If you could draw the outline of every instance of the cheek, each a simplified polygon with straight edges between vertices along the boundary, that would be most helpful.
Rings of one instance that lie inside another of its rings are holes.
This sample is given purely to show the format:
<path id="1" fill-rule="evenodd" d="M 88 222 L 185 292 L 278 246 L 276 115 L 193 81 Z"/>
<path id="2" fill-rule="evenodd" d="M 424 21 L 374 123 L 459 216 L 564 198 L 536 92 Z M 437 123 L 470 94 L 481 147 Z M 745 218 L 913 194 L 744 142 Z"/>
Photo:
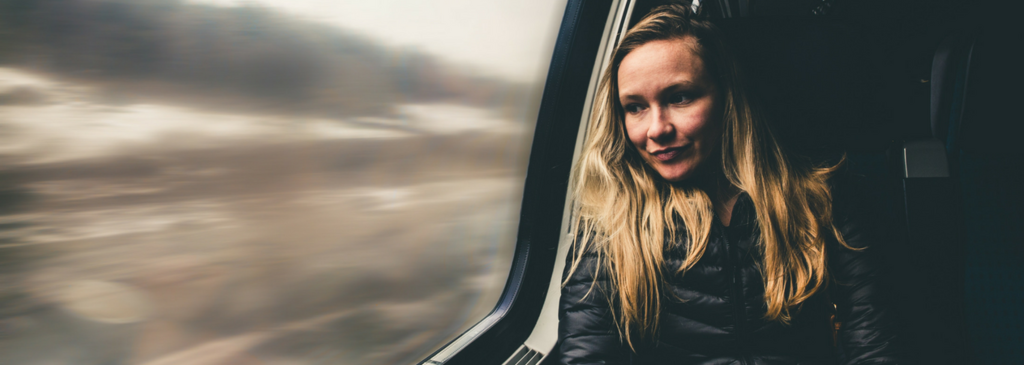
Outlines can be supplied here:
<path id="1" fill-rule="evenodd" d="M 647 137 L 647 131 L 642 124 L 637 121 L 630 121 L 628 120 L 624 122 L 624 127 L 628 138 L 633 145 L 639 148 L 643 149 L 646 143 Z"/>
<path id="2" fill-rule="evenodd" d="M 709 102 L 708 105 L 704 105 L 699 108 L 694 108 L 686 117 L 686 122 L 683 127 L 684 133 L 696 142 L 706 145 L 711 144 L 715 144 L 720 136 L 721 124 L 720 119 L 712 106 Z"/>

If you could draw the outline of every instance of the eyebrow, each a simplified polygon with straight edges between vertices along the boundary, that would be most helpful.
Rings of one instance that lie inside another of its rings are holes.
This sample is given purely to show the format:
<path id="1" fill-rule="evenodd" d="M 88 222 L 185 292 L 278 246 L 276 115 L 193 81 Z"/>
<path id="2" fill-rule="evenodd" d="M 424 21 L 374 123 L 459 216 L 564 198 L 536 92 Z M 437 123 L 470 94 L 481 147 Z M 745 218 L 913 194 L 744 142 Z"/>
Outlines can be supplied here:
<path id="1" fill-rule="evenodd" d="M 660 96 L 667 92 L 672 92 L 677 91 L 680 89 L 693 88 L 699 84 L 691 80 L 681 80 L 683 81 L 676 82 L 664 88 L 659 92 L 659 96 Z M 624 95 L 620 94 L 619 99 L 621 100 L 634 99 L 641 98 L 639 94 L 628 94 Z"/>

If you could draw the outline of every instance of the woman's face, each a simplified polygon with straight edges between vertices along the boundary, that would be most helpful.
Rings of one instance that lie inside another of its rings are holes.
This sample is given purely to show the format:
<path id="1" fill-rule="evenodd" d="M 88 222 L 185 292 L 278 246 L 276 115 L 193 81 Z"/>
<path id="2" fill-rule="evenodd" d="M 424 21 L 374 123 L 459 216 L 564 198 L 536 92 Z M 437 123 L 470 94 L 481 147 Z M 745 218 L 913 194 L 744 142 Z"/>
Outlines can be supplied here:
<path id="1" fill-rule="evenodd" d="M 666 180 L 676 182 L 690 178 L 699 166 L 707 160 L 719 143 L 721 132 L 720 111 L 717 107 L 718 97 L 714 83 L 704 68 L 703 61 L 693 51 L 697 45 L 692 35 L 679 39 L 651 41 L 630 52 L 621 62 L 618 72 L 619 100 L 625 112 L 625 128 L 629 138 L 645 161 L 657 171 Z"/>

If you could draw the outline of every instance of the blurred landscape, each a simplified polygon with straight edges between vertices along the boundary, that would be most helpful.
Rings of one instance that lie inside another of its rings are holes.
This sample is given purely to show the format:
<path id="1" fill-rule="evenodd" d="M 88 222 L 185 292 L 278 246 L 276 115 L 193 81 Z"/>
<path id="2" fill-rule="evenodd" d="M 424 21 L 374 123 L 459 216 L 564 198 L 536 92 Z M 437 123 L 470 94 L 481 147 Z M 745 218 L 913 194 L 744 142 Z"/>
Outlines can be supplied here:
<path id="1" fill-rule="evenodd" d="M 504 286 L 515 241 L 522 184 L 543 77 L 513 81 L 415 49 L 379 45 L 371 38 L 255 5 L 224 7 L 177 0 L 8 0 L 0 3 L 0 364 L 403 364 L 418 361 L 490 312 Z M 536 45 L 551 48 L 552 33 Z M 548 58 L 521 61 L 548 63 Z"/>

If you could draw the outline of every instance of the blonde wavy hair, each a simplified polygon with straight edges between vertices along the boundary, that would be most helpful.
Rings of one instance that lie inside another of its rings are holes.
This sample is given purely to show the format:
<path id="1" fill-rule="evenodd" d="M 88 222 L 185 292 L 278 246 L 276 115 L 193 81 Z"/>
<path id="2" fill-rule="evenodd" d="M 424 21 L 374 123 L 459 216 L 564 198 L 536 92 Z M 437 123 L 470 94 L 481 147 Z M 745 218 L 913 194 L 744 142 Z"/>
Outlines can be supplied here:
<path id="1" fill-rule="evenodd" d="M 632 334 L 646 339 L 657 334 L 661 291 L 665 274 L 664 251 L 677 242 L 685 242 L 686 260 L 674 275 L 681 275 L 694 266 L 703 254 L 707 245 L 714 215 L 713 203 L 708 193 L 691 184 L 667 182 L 644 161 L 626 135 L 623 109 L 618 100 L 617 73 L 622 60 L 630 52 L 651 41 L 694 37 L 698 45 L 695 50 L 717 86 L 719 101 L 724 103 L 720 146 L 721 171 L 727 183 L 747 193 L 755 207 L 763 261 L 760 266 L 765 289 L 766 319 L 788 324 L 796 307 L 826 287 L 826 240 L 833 239 L 848 247 L 832 221 L 832 201 L 828 178 L 839 165 L 822 167 L 795 163 L 788 159 L 765 122 L 757 115 L 743 89 L 734 59 L 723 42 L 721 33 L 710 21 L 693 18 L 688 7 L 679 4 L 657 7 L 625 35 L 600 83 L 581 158 L 572 174 L 574 201 L 572 229 L 576 233 L 570 274 L 575 271 L 585 251 L 596 252 L 602 262 L 596 270 L 605 270 L 613 290 L 607 294 L 620 337 L 633 348 Z"/>

